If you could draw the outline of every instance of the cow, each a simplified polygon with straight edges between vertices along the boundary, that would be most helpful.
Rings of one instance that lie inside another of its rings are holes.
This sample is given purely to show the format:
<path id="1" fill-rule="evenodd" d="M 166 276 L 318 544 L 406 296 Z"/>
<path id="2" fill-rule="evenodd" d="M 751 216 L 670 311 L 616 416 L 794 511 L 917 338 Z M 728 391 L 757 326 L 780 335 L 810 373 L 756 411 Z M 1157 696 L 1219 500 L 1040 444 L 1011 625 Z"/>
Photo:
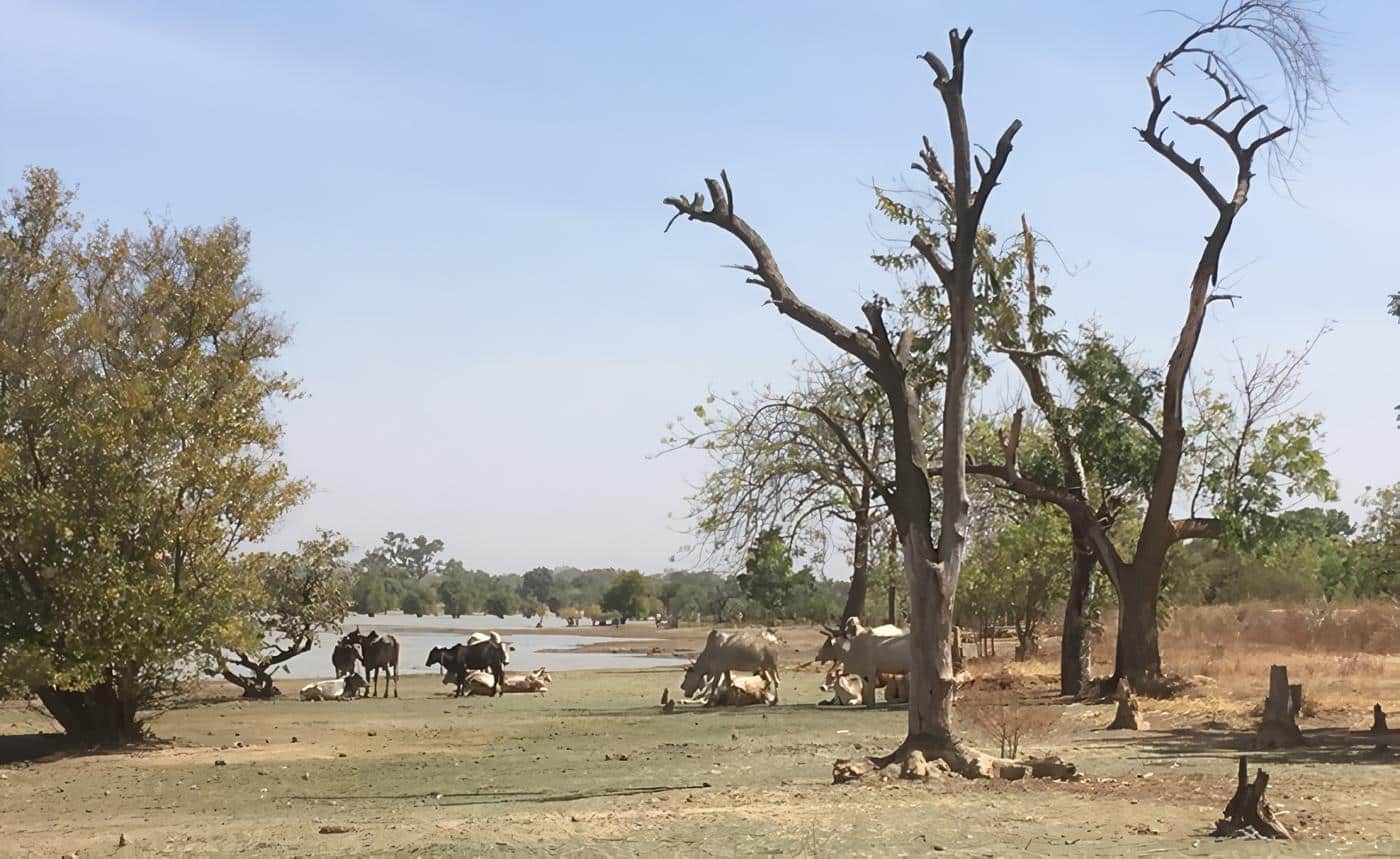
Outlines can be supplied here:
<path id="1" fill-rule="evenodd" d="M 366 686 L 366 681 L 357 673 L 353 672 L 336 679 L 310 683 L 300 690 L 300 698 L 305 701 L 336 700 L 348 700 L 357 696 L 359 691 Z"/>
<path id="2" fill-rule="evenodd" d="M 686 697 L 694 698 L 701 689 L 716 686 L 722 682 L 733 686 L 732 671 L 758 672 L 772 687 L 771 704 L 776 704 L 779 675 L 777 663 L 777 637 L 768 631 L 754 631 L 744 630 L 728 633 L 713 628 L 707 638 L 706 645 L 694 662 L 687 666 L 681 688 Z"/>
<path id="3" fill-rule="evenodd" d="M 349 641 L 347 636 L 340 639 L 335 646 L 332 655 L 332 661 L 336 678 L 344 677 L 355 672 L 356 663 L 360 661 L 360 655 L 353 643 Z"/>
<path id="4" fill-rule="evenodd" d="M 393 635 L 379 636 L 377 632 L 372 630 L 368 635 L 362 634 L 358 628 L 346 635 L 343 641 L 359 646 L 361 659 L 374 696 L 378 696 L 378 680 L 380 672 L 384 671 L 385 685 L 384 697 L 389 697 L 389 684 L 392 677 L 395 698 L 399 697 L 397 689 L 398 680 L 399 644 Z"/>
<path id="5" fill-rule="evenodd" d="M 861 703 L 863 682 L 860 677 L 844 673 L 844 666 L 839 662 L 833 664 L 820 688 L 821 692 L 833 692 L 833 699 L 817 702 L 822 705 L 833 705 L 846 706 Z"/>
<path id="6" fill-rule="evenodd" d="M 465 695 L 481 695 L 492 696 L 503 693 L 503 685 L 497 683 L 493 674 L 483 670 L 476 670 L 465 673 L 461 689 L 465 690 Z"/>
<path id="7" fill-rule="evenodd" d="M 457 644 L 449 648 L 433 647 L 428 654 L 426 665 L 442 664 L 449 678 L 456 682 L 456 696 L 460 697 L 465 693 L 469 672 L 483 670 L 489 672 L 493 679 L 494 694 L 504 694 L 504 667 L 508 662 L 508 654 L 504 644 L 497 633 L 480 633 L 472 636 L 476 641 L 465 644 Z"/>
<path id="8" fill-rule="evenodd" d="M 776 688 L 770 684 L 764 675 L 756 674 L 730 681 L 722 679 L 711 694 L 705 699 L 705 706 L 745 706 L 761 704 L 776 704 Z"/>
<path id="9" fill-rule="evenodd" d="M 844 630 L 839 628 L 822 627 L 828 635 L 815 657 L 815 661 L 839 663 L 844 661 L 849 649 L 849 641 Z M 868 629 L 873 635 L 884 637 L 895 637 L 907 634 L 904 630 L 894 624 L 884 624 Z"/>
<path id="10" fill-rule="evenodd" d="M 552 678 L 548 673 L 545 668 L 541 667 L 531 672 L 509 672 L 505 674 L 502 690 L 507 693 L 528 692 L 536 692 L 543 693 L 548 691 L 547 684 L 552 683 Z"/>
<path id="11" fill-rule="evenodd" d="M 862 625 L 858 618 L 849 618 L 841 641 L 834 641 L 829 637 L 822 650 L 830 647 L 844 654 L 842 660 L 845 672 L 860 677 L 862 681 L 862 703 L 870 707 L 876 703 L 876 688 L 881 674 L 906 675 L 910 669 L 910 640 L 908 634 L 901 631 L 898 635 L 880 635 L 873 629 Z"/>

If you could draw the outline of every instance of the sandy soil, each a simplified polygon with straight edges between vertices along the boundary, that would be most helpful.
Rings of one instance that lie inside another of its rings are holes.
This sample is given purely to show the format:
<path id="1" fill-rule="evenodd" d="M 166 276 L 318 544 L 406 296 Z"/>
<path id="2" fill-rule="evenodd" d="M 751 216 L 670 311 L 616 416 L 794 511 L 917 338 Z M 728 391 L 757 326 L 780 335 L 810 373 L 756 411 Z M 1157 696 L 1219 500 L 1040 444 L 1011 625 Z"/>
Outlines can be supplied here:
<path id="1" fill-rule="evenodd" d="M 294 854 L 396 853 L 637 855 L 676 854 L 923 855 L 934 850 L 971 854 L 1278 853 L 1280 845 L 1214 840 L 1207 835 L 1233 788 L 1235 756 L 1248 745 L 1252 689 L 1224 691 L 1210 685 L 1170 702 L 1143 702 L 1154 731 L 1105 733 L 1110 707 L 1056 701 L 1049 663 L 1011 666 L 1012 691 L 1042 718 L 1021 752 L 1055 752 L 1076 763 L 1085 777 L 1081 782 L 993 783 L 946 777 L 924 784 L 831 785 L 832 760 L 891 749 L 903 735 L 905 715 L 899 708 L 819 708 L 816 673 L 787 671 L 779 707 L 659 713 L 660 690 L 678 687 L 676 669 L 558 673 L 549 695 L 453 700 L 434 676 L 404 678 L 400 700 L 243 702 L 212 684 L 151 723 L 161 745 L 113 754 L 66 754 L 36 732 L 53 728 L 45 717 L 14 702 L 0 705 L 0 854 L 128 856 L 159 852 Z M 1371 757 L 1360 710 L 1325 710 L 1303 721 L 1310 746 L 1256 757 L 1272 773 L 1271 799 L 1299 840 L 1288 852 L 1400 852 L 1400 782 L 1396 757 Z M 959 716 L 973 738 L 988 747 L 980 716 L 1004 697 L 1003 682 L 983 675 L 960 697 Z M 1395 686 L 1400 666 L 1391 666 L 1385 682 Z"/>

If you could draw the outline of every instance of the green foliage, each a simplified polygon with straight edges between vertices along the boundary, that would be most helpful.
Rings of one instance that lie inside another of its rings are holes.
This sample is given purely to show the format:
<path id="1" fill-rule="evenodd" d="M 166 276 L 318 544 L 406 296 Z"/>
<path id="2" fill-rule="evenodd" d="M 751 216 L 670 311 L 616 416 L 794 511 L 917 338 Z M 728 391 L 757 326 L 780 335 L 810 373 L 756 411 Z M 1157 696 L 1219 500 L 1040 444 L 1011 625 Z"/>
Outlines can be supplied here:
<path id="1" fill-rule="evenodd" d="M 366 554 L 384 568 L 401 572 L 418 581 L 439 570 L 439 563 L 436 559 L 445 546 L 440 539 L 429 540 L 423 534 L 410 539 L 402 532 L 389 532 L 383 537 L 380 545 Z"/>
<path id="2" fill-rule="evenodd" d="M 1393 596 L 1400 595 L 1400 483 L 1369 491 L 1362 501 L 1368 513 L 1355 541 L 1357 596 L 1381 594 Z"/>
<path id="3" fill-rule="evenodd" d="M 482 607 L 483 613 L 500 618 L 516 613 L 518 601 L 514 595 L 504 591 L 497 591 L 486 596 Z"/>
<path id="4" fill-rule="evenodd" d="M 1196 418 L 1188 431 L 1191 442 L 1189 465 L 1197 478 L 1196 501 L 1223 522 L 1226 537 L 1248 548 L 1257 547 L 1275 531 L 1276 515 L 1288 500 L 1313 497 L 1328 501 L 1336 500 L 1336 487 L 1319 446 L 1323 442 L 1322 415 L 1285 414 L 1283 403 L 1261 403 L 1259 395 L 1244 388 L 1244 395 L 1230 399 L 1206 389 L 1198 392 Z"/>
<path id="5" fill-rule="evenodd" d="M 637 571 L 623 571 L 618 574 L 603 596 L 601 604 L 605 611 L 616 613 L 623 621 L 646 616 L 651 612 L 653 598 L 651 581 Z"/>
<path id="6" fill-rule="evenodd" d="M 553 592 L 553 574 L 548 568 L 538 567 L 525 573 L 522 577 L 518 592 L 522 598 L 539 602 L 543 602 L 550 598 Z"/>
<path id="7" fill-rule="evenodd" d="M 245 582 L 233 557 L 242 544 L 261 539 L 284 511 L 306 495 L 307 485 L 289 478 L 279 450 L 281 430 L 269 406 L 296 395 L 296 383 L 274 367 L 287 338 L 280 324 L 260 308 L 260 294 L 247 278 L 249 235 L 232 220 L 205 230 L 150 223 L 141 232 L 115 232 L 102 226 L 80 234 L 71 196 L 51 171 L 31 170 L 0 208 L 0 669 L 9 686 L 33 689 L 68 730 L 119 743 L 135 734 L 134 716 L 191 655 L 213 649 Z M 95 715 L 92 689 L 110 690 L 120 714 Z"/>
<path id="8" fill-rule="evenodd" d="M 791 552 L 777 528 L 769 528 L 762 532 L 750 550 L 745 562 L 745 571 L 736 577 L 737 584 L 750 604 L 771 619 L 809 618 L 825 621 L 840 613 L 840 607 L 820 585 L 809 566 L 795 571 Z"/>
<path id="9" fill-rule="evenodd" d="M 1154 370 L 1138 365 L 1129 358 L 1126 347 L 1114 343 L 1095 327 L 1085 326 L 1070 348 L 1071 361 L 1065 363 L 1065 373 L 1076 393 L 1072 405 L 1062 408 L 1063 416 L 1088 471 L 1100 486 L 1099 495 L 1121 496 L 1127 494 L 1145 496 L 1149 493 L 1160 444 L 1142 425 L 1157 423 L 1156 409 L 1162 392 L 1161 376 Z"/>
<path id="10" fill-rule="evenodd" d="M 399 609 L 406 614 L 412 614 L 420 617 L 426 614 L 437 614 L 436 594 L 434 589 L 423 583 L 415 581 L 408 584 L 399 599 Z"/>
<path id="11" fill-rule="evenodd" d="M 984 533 L 971 546 L 959 584 L 958 605 L 964 616 L 974 618 L 983 629 L 1003 622 L 1014 625 L 1028 651 L 1035 651 L 1038 630 L 1053 603 L 1066 595 L 1072 562 L 1068 524 L 1059 509 L 1044 505 L 1019 505 L 993 516 L 984 525 Z"/>

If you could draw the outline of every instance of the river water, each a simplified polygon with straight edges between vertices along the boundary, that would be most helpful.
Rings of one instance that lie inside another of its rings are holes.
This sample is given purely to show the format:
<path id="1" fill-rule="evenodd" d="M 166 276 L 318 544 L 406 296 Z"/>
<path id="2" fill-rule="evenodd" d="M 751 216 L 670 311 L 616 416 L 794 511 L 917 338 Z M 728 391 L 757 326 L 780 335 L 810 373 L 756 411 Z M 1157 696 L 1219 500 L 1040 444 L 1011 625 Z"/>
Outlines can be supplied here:
<path id="1" fill-rule="evenodd" d="M 460 617 L 383 614 L 374 617 L 352 614 L 344 622 L 344 633 L 356 629 L 394 635 L 400 645 L 400 671 L 406 674 L 437 673 L 439 668 L 425 666 L 428 651 L 435 646 L 447 646 L 464 641 L 474 631 L 498 631 L 512 647 L 509 670 L 528 671 L 538 667 L 554 670 L 659 667 L 685 664 L 685 660 L 669 656 L 651 656 L 597 652 L 541 652 L 545 650 L 566 650 L 578 645 L 599 642 L 623 644 L 645 640 L 649 625 L 638 625 L 638 637 L 608 637 L 566 634 L 537 634 L 536 620 L 517 616 L 503 619 L 484 615 L 464 615 Z M 289 672 L 278 676 L 300 678 L 329 678 L 333 676 L 331 654 L 342 633 L 328 632 L 320 635 L 311 649 L 284 663 Z M 566 628 L 565 623 L 556 617 L 544 621 L 548 628 Z"/>

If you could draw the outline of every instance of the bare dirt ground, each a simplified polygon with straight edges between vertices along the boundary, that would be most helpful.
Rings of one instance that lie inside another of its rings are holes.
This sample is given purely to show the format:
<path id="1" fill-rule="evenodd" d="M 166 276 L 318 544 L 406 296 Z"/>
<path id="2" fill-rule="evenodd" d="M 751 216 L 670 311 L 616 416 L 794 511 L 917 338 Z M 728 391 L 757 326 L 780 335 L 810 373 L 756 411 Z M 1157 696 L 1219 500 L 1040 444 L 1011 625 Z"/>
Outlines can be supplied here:
<path id="1" fill-rule="evenodd" d="M 904 736 L 903 710 L 817 707 L 819 673 L 787 670 L 779 707 L 659 713 L 659 692 L 681 680 L 677 669 L 557 673 L 550 694 L 453 700 L 434 676 L 404 678 L 400 699 L 305 703 L 292 696 L 269 704 L 236 700 L 227 686 L 209 685 L 151 723 L 162 744 L 117 754 L 72 754 L 37 733 L 54 729 L 46 717 L 14 701 L 0 705 L 0 854 L 127 856 L 172 852 L 308 855 L 357 853 L 634 855 L 643 854 L 924 855 L 933 851 L 987 856 L 1009 854 L 1398 853 L 1400 843 L 1400 757 L 1374 757 L 1366 728 L 1374 699 L 1400 710 L 1400 659 L 1241 651 L 1219 658 L 1208 641 L 1197 651 L 1178 641 L 1182 665 L 1216 659 L 1216 674 L 1170 701 L 1143 700 L 1152 731 L 1105 732 L 1112 707 L 1056 700 L 1053 661 L 973 663 L 978 679 L 960 694 L 959 709 L 972 739 L 989 746 L 972 717 L 1011 691 L 1042 717 L 1040 732 L 1023 743 L 1022 754 L 1053 752 L 1077 763 L 1081 782 L 972 782 L 945 776 L 926 783 L 831 785 L 833 759 L 887 751 Z M 1293 678 L 1318 691 L 1302 722 L 1308 747 L 1250 756 L 1271 773 L 1270 799 L 1298 840 L 1292 845 L 1211 839 L 1209 832 L 1233 789 L 1236 756 L 1248 746 L 1271 661 L 1288 661 Z M 819 633 L 784 630 L 796 663 L 809 659 Z M 669 650 L 696 632 L 657 631 Z"/>

